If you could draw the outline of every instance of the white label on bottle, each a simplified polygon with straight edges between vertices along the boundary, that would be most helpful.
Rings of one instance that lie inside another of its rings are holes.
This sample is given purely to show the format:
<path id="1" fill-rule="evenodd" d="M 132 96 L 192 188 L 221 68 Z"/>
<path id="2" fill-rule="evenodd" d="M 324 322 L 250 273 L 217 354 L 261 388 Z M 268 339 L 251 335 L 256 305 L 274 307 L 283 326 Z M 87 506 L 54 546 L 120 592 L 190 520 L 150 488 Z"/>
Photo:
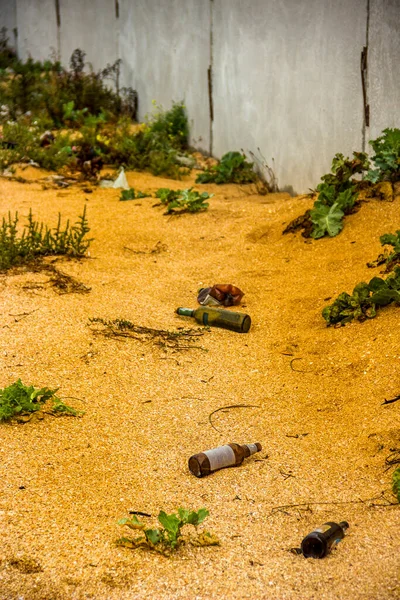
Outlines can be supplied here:
<path id="1" fill-rule="evenodd" d="M 257 452 L 259 451 L 257 445 L 253 443 L 249 444 L 246 444 L 250 452 L 250 455 L 252 455 Z"/>
<path id="2" fill-rule="evenodd" d="M 210 464 L 210 470 L 214 471 L 221 468 L 231 466 L 236 464 L 236 460 L 234 452 L 230 446 L 226 445 L 210 450 L 205 451 L 204 454 L 208 457 Z"/>

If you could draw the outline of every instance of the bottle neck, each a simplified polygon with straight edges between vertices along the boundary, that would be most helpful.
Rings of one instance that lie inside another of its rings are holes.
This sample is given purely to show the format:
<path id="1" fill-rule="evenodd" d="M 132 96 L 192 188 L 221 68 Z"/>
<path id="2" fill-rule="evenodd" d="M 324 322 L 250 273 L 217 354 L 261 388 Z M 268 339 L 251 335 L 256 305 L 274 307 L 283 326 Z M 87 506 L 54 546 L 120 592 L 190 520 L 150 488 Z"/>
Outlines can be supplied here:
<path id="1" fill-rule="evenodd" d="M 245 444 L 241 446 L 244 452 L 245 459 L 246 458 L 258 452 L 261 451 L 262 448 L 260 443 L 253 443 L 251 444 Z"/>
<path id="2" fill-rule="evenodd" d="M 177 314 L 184 316 L 188 316 L 192 317 L 195 311 L 191 309 L 180 307 L 176 309 Z"/>

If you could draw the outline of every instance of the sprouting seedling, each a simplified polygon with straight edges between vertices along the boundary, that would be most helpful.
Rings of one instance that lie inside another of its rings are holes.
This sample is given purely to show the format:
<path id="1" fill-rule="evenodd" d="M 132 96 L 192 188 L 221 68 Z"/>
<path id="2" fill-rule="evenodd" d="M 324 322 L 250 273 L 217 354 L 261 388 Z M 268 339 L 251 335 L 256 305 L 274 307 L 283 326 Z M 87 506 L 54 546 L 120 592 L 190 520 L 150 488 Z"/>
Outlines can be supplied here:
<path id="1" fill-rule="evenodd" d="M 205 519 L 209 515 L 209 511 L 204 508 L 195 511 L 179 508 L 177 513 L 168 514 L 161 510 L 158 516 L 158 520 L 162 527 L 160 528 L 146 528 L 145 524 L 134 515 L 130 518 L 121 519 L 117 524 L 125 526 L 135 531 L 139 531 L 145 534 L 135 538 L 121 538 L 117 541 L 117 545 L 131 548 L 146 547 L 157 551 L 163 554 L 168 554 L 172 551 L 176 550 L 182 543 L 182 528 L 186 525 L 193 525 L 196 529 Z M 189 540 L 193 545 L 204 546 L 208 546 L 219 545 L 219 540 L 212 534 L 208 532 L 203 532 Z"/>

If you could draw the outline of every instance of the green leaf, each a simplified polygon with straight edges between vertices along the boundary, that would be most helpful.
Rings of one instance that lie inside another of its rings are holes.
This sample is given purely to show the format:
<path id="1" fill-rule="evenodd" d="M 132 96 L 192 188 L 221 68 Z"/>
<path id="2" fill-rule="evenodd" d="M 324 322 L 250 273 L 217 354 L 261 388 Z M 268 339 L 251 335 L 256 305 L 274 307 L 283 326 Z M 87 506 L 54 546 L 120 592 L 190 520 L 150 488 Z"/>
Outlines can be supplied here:
<path id="1" fill-rule="evenodd" d="M 392 302 L 396 302 L 400 303 L 400 294 L 398 291 L 384 287 L 379 290 L 372 295 L 370 299 L 371 303 L 380 305 L 381 306 L 386 306 Z"/>
<path id="2" fill-rule="evenodd" d="M 121 191 L 120 201 L 126 201 L 135 199 L 135 192 L 134 188 L 130 188 L 130 189 Z"/>
<path id="3" fill-rule="evenodd" d="M 153 544 L 155 545 L 159 543 L 163 538 L 163 536 L 159 529 L 145 529 L 144 532 L 147 540 Z"/>
<path id="4" fill-rule="evenodd" d="M 397 467 L 392 476 L 392 489 L 394 494 L 399 502 L 400 504 L 400 467 Z"/>
<path id="5" fill-rule="evenodd" d="M 139 520 L 136 515 L 132 515 L 131 519 L 127 518 L 122 519 L 117 523 L 120 525 L 124 525 L 132 529 L 136 530 L 140 530 L 144 529 L 145 525 L 140 521 Z"/>
<path id="6" fill-rule="evenodd" d="M 160 511 L 158 518 L 159 522 L 163 525 L 168 534 L 176 537 L 179 531 L 181 524 L 180 519 L 174 514 L 167 515 L 164 511 Z"/>
<path id="7" fill-rule="evenodd" d="M 344 215 L 343 211 L 338 206 L 336 202 L 330 207 L 321 204 L 317 202 L 314 207 L 310 212 L 311 221 L 315 225 L 311 235 L 315 240 L 327 234 L 332 237 L 337 235 L 343 229 L 343 224 L 341 221 Z"/>

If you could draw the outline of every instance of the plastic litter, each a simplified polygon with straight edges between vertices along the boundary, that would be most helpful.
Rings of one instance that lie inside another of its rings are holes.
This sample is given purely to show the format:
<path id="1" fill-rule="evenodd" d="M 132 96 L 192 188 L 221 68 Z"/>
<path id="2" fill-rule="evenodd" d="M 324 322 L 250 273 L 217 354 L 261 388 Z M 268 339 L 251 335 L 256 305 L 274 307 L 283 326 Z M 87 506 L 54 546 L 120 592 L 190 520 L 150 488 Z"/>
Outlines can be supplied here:
<path id="1" fill-rule="evenodd" d="M 199 290 L 197 301 L 202 305 L 213 305 L 234 306 L 239 305 L 244 294 L 239 288 L 231 284 L 217 284 L 211 287 L 203 288 Z"/>
<path id="2" fill-rule="evenodd" d="M 124 189 L 129 191 L 130 187 L 127 180 L 124 169 L 125 168 L 121 167 L 119 174 L 115 181 L 111 180 L 101 180 L 99 186 L 102 188 L 113 188 L 115 189 L 119 188 Z"/>

